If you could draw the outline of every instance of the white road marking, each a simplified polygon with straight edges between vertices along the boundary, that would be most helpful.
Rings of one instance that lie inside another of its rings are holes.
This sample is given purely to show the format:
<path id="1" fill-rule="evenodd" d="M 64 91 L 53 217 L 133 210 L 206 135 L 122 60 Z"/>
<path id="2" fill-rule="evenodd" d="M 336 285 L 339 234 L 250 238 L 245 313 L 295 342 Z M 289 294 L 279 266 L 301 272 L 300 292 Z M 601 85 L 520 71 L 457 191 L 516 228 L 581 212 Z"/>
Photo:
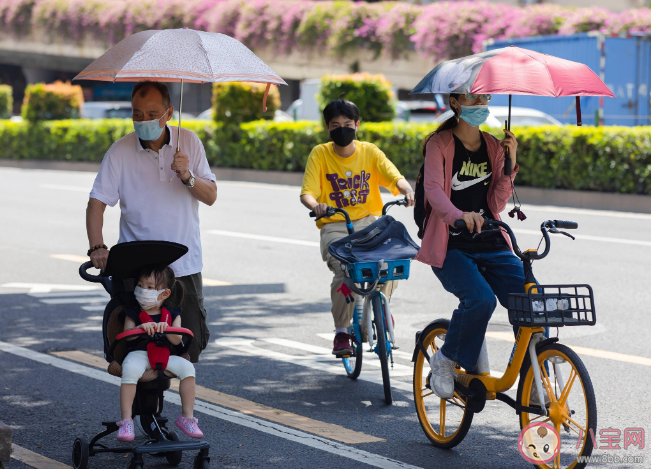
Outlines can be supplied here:
<path id="1" fill-rule="evenodd" d="M 571 233 L 578 240 L 582 240 L 604 242 L 621 244 L 625 244 L 647 246 L 651 246 L 651 241 L 647 241 L 626 239 L 594 236 L 588 235 L 577 234 Z M 541 231 L 537 230 L 512 229 L 514 233 L 518 234 L 522 234 L 542 236 Z"/>
<path id="2" fill-rule="evenodd" d="M 332 350 L 325 348 L 281 338 L 262 338 L 258 340 L 286 347 L 315 353 L 323 356 L 322 359 L 333 360 L 339 360 L 332 354 Z M 382 367 L 378 356 L 374 353 L 364 353 L 363 360 L 365 365 L 366 364 L 377 367 Z M 410 372 L 406 375 L 411 375 L 412 371 L 412 368 L 394 362 L 393 370 L 391 370 L 392 375 L 396 375 L 393 371 L 407 370 Z M 368 351 L 364 348 L 364 352 Z"/>
<path id="3" fill-rule="evenodd" d="M 412 353 L 408 353 L 400 350 L 393 350 L 393 355 L 397 357 L 406 358 L 410 360 L 412 359 Z M 317 333 L 316 335 L 331 342 L 334 340 L 335 334 L 336 333 Z"/>
<path id="4" fill-rule="evenodd" d="M 287 238 L 276 237 L 261 235 L 220 230 L 208 230 L 207 233 L 212 234 L 231 237 L 264 241 L 297 245 L 315 247 L 319 247 L 321 243 L 317 242 Z"/>
<path id="5" fill-rule="evenodd" d="M 90 193 L 91 189 L 89 188 L 77 186 L 58 185 L 52 184 L 41 184 L 40 187 L 42 188 L 59 190 L 63 190 L 77 192 L 84 192 L 88 194 Z"/>
<path id="6" fill-rule="evenodd" d="M 350 446 L 257 418 L 250 416 L 196 399 L 194 409 L 198 412 L 265 433 L 356 461 L 375 467 L 386 469 L 421 469 L 416 466 L 409 465 L 383 456 L 358 449 Z M 4 342 L 0 342 L 0 351 L 6 352 L 91 378 L 111 384 L 119 386 L 122 379 L 113 376 L 104 371 L 86 366 Z M 178 406 L 181 405 L 180 397 L 176 392 L 165 391 L 165 399 L 169 402 Z"/>
<path id="7" fill-rule="evenodd" d="M 87 262 L 90 259 L 86 256 L 82 256 L 71 254 L 53 254 L 49 256 L 51 258 L 68 261 L 80 264 Z"/>
<path id="8" fill-rule="evenodd" d="M 301 366 L 336 375 L 345 376 L 346 374 L 340 359 L 335 358 L 333 355 L 314 355 L 304 356 L 290 355 L 254 346 L 255 339 L 251 339 L 231 337 L 222 337 L 215 340 L 214 344 L 244 353 L 259 356 L 264 358 L 283 362 Z M 374 366 L 374 371 L 362 370 L 358 379 L 376 384 L 383 385 L 383 381 L 380 373 Z M 412 384 L 404 381 L 392 380 L 391 387 L 402 391 L 413 392 Z M 391 377 L 408 376 L 412 376 L 412 371 L 410 367 L 403 367 L 407 370 L 399 369 L 394 369 L 391 373 Z M 368 362 L 367 358 L 372 354 L 364 354 L 364 363 L 372 365 L 373 361 Z"/>
<path id="9" fill-rule="evenodd" d="M 86 306 L 82 306 L 82 309 L 86 311 L 103 311 L 107 308 L 106 307 L 105 305 L 90 305 Z"/>
<path id="10" fill-rule="evenodd" d="M 102 290 L 102 286 L 88 285 L 71 285 L 53 284 L 31 283 L 25 283 L 14 282 L 0 285 L 0 287 L 22 289 L 28 289 L 30 293 L 47 293 L 53 290 L 76 291 L 83 291 Z"/>
<path id="11" fill-rule="evenodd" d="M 527 204 L 524 211 L 561 213 L 574 214 L 605 217 L 641 219 L 651 220 L 651 214 L 641 213 L 612 211 L 604 210 L 563 207 L 553 206 L 531 205 Z M 506 209 L 503 213 L 507 213 Z"/>

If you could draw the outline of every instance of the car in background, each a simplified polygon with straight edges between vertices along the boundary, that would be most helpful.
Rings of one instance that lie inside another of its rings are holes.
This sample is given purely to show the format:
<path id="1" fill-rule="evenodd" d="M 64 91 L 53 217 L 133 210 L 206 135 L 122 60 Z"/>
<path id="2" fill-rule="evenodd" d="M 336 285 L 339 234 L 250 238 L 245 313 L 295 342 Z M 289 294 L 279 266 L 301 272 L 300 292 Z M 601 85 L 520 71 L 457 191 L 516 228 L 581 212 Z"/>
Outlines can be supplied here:
<path id="1" fill-rule="evenodd" d="M 128 101 L 90 101 L 83 103 L 81 111 L 81 118 L 92 119 L 123 118 L 132 118 L 132 104 Z M 190 113 L 182 112 L 181 116 L 183 120 L 188 120 L 195 119 L 194 115 Z M 173 113 L 173 120 L 178 120 L 178 112 L 176 109 Z"/>
<path id="2" fill-rule="evenodd" d="M 395 106 L 396 116 L 393 120 L 395 122 L 406 122 L 417 123 L 430 122 L 447 110 L 443 102 L 419 100 L 415 100 L 413 101 L 398 101 Z"/>
<path id="3" fill-rule="evenodd" d="M 280 110 L 275 110 L 273 122 L 293 122 L 294 120 L 291 115 L 284 111 Z M 202 112 L 197 116 L 193 119 L 200 120 L 213 120 L 213 112 L 212 107 Z"/>
<path id="4" fill-rule="evenodd" d="M 529 108 L 515 107 L 511 107 L 511 127 L 524 126 L 532 126 L 551 125 L 561 127 L 562 123 L 553 117 L 541 111 Z M 489 106 L 490 114 L 486 122 L 486 126 L 504 128 L 504 124 L 508 117 L 508 106 Z M 439 124 L 453 116 L 453 112 L 449 110 L 435 118 L 432 122 L 434 124 Z"/>

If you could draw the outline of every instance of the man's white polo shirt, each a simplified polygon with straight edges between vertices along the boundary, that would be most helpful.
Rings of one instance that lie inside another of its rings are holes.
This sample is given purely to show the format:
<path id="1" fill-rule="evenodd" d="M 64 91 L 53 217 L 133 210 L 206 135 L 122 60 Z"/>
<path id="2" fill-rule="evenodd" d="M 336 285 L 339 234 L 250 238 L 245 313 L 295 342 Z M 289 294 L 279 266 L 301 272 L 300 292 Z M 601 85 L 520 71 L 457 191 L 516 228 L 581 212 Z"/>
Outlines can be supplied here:
<path id="1" fill-rule="evenodd" d="M 177 141 L 177 126 L 168 126 L 171 140 L 157 152 L 143 148 L 135 132 L 130 133 L 113 144 L 105 155 L 89 196 L 111 206 L 115 206 L 119 199 L 121 212 L 119 242 L 154 240 L 170 241 L 182 244 L 189 248 L 188 253 L 171 265 L 177 277 L 200 273 L 203 267 L 200 235 L 199 202 L 171 169 Z M 191 170 L 198 179 L 217 181 L 207 162 L 204 148 L 199 138 L 192 131 L 181 129 L 181 151 L 189 156 Z M 172 183 L 167 182 L 174 176 Z"/>

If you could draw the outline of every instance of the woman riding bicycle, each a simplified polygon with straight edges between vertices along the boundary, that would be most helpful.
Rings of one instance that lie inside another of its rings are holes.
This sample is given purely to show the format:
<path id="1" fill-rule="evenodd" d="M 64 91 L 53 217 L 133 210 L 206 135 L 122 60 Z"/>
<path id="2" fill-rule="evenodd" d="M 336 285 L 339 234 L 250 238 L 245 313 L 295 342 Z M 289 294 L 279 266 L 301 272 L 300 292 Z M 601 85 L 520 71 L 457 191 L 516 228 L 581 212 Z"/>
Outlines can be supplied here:
<path id="1" fill-rule="evenodd" d="M 461 303 L 453 313 L 443 346 L 431 358 L 432 377 L 430 381 L 434 392 L 441 398 L 452 398 L 454 393 L 453 375 L 455 362 L 469 372 L 475 370 L 489 320 L 497 304 L 495 296 L 504 307 L 509 293 L 524 292 L 524 275 L 522 263 L 511 251 L 510 238 L 500 231 L 481 232 L 485 218 L 498 220 L 512 193 L 512 182 L 519 169 L 516 163 L 517 140 L 510 131 L 505 130 L 506 136 L 501 142 L 488 133 L 480 131 L 478 126 L 485 122 L 489 114 L 487 106 L 491 95 L 451 94 L 449 103 L 454 115 L 429 136 L 423 148 L 425 159 L 424 181 L 425 201 L 431 212 L 426 220 L 422 246 L 416 259 L 430 266 L 446 290 L 458 297 Z M 504 175 L 505 147 L 509 149 L 512 171 L 510 176 Z M 467 230 L 454 229 L 454 222 L 461 219 L 465 222 Z"/>

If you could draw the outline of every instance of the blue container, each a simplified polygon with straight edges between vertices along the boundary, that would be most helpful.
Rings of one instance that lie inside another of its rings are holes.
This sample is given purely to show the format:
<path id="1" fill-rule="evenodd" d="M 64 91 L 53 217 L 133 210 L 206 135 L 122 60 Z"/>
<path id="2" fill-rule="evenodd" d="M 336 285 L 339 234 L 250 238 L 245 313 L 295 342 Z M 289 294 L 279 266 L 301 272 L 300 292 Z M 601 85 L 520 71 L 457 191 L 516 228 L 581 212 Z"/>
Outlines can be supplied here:
<path id="1" fill-rule="evenodd" d="M 568 36 L 542 36 L 491 42 L 487 43 L 486 50 L 498 49 L 512 45 L 523 48 L 586 64 L 605 82 L 617 98 L 581 97 L 582 120 L 585 125 L 592 125 L 600 115 L 602 125 L 619 125 L 630 126 L 651 124 L 650 100 L 651 84 L 651 36 L 610 37 L 597 33 L 585 33 Z M 557 98 L 513 95 L 512 106 L 533 108 L 549 114 L 564 123 L 576 124 L 575 97 Z M 508 96 L 494 95 L 491 105 L 508 106 Z"/>
<path id="2" fill-rule="evenodd" d="M 410 273 L 410 259 L 395 260 L 385 261 L 381 269 L 378 271 L 378 262 L 362 262 L 352 263 L 347 265 L 348 276 L 356 283 L 374 282 L 380 276 L 379 283 L 381 284 L 391 280 L 404 280 L 408 278 Z"/>

